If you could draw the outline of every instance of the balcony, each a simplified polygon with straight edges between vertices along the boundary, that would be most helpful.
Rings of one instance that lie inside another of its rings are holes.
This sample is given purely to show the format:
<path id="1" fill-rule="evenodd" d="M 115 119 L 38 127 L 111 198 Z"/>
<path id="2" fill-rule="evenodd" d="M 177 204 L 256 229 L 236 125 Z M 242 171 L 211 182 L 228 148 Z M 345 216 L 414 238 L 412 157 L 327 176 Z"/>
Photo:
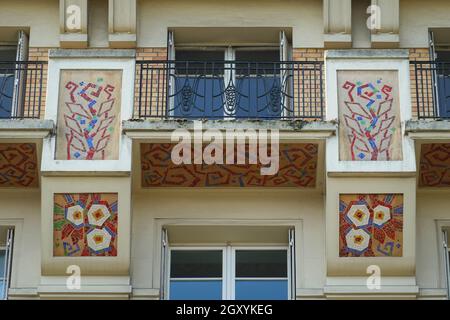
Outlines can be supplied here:
<path id="1" fill-rule="evenodd" d="M 44 77 L 46 66 L 45 62 L 12 61 L 7 62 L 0 62 L 0 119 L 27 119 L 40 118 L 41 112 L 41 108 L 44 104 L 44 84 L 46 80 Z"/>
<path id="2" fill-rule="evenodd" d="M 412 97 L 413 110 L 418 119 L 450 119 L 450 62 L 424 61 L 411 61 Z"/>
<path id="3" fill-rule="evenodd" d="M 323 72 L 323 62 L 255 62 L 230 61 L 137 61 L 136 94 L 136 103 L 135 118 L 144 119 L 256 119 L 279 120 L 322 120 L 324 115 Z"/>

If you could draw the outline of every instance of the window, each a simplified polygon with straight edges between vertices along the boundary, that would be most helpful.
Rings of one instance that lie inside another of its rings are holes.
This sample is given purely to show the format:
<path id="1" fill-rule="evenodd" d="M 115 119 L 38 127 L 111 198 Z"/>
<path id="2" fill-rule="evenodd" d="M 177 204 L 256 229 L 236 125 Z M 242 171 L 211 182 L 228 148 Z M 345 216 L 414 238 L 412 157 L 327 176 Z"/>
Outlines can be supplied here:
<path id="1" fill-rule="evenodd" d="M 225 299 L 250 300 L 254 299 L 261 300 L 287 300 L 289 296 L 289 254 L 287 248 L 279 247 L 247 247 L 243 248 L 228 246 L 221 248 L 195 248 L 171 248 L 169 262 L 169 289 L 168 298 L 172 300 L 216 300 Z"/>
<path id="2" fill-rule="evenodd" d="M 25 32 L 19 30 L 17 44 L 4 46 L 0 46 L 0 118 L 9 118 L 19 116 L 23 114 L 22 103 L 25 93 L 26 69 L 26 64 L 17 63 L 28 59 L 28 37 Z"/>
<path id="3" fill-rule="evenodd" d="M 448 30 L 440 29 L 442 30 L 430 31 L 430 54 L 435 63 L 433 67 L 433 81 L 435 89 L 435 96 L 434 98 L 436 107 L 436 111 L 440 117 L 444 117 L 446 118 L 450 117 L 450 51 L 448 46 L 448 42 L 450 37 L 450 33 Z"/>
<path id="4" fill-rule="evenodd" d="M 8 297 L 8 290 L 10 283 L 10 279 L 12 264 L 12 253 L 13 247 L 14 229 L 4 227 L 0 227 L 0 236 L 2 237 L 0 240 L 0 300 L 6 300 Z"/>
<path id="5" fill-rule="evenodd" d="M 173 33 L 169 33 L 169 60 L 175 60 L 174 69 L 170 72 L 169 115 L 181 118 L 211 118 L 215 119 L 232 118 L 279 118 L 289 109 L 290 84 L 292 76 L 290 70 L 279 61 L 288 61 L 290 55 L 285 34 L 280 32 L 280 46 L 247 47 L 243 46 L 203 47 L 191 47 L 175 46 L 173 37 Z"/>
<path id="6" fill-rule="evenodd" d="M 171 300 L 179 300 L 183 299 L 198 300 L 220 300 L 222 296 L 223 286 L 223 250 L 172 250 L 170 257 L 170 284 L 169 291 Z"/>

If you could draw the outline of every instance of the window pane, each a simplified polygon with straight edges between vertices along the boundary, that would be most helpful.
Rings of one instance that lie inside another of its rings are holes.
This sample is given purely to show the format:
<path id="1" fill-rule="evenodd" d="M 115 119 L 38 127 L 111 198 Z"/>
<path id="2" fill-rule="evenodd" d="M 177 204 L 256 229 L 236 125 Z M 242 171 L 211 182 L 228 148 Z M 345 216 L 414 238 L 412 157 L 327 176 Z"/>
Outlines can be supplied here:
<path id="1" fill-rule="evenodd" d="M 223 118 L 223 98 L 222 94 L 224 86 L 224 80 L 220 77 L 190 77 L 176 76 L 175 78 L 174 109 L 174 116 L 184 118 Z"/>
<path id="2" fill-rule="evenodd" d="M 222 300 L 222 280 L 200 281 L 181 281 L 171 280 L 170 285 L 170 300 Z"/>
<path id="3" fill-rule="evenodd" d="M 222 277 L 222 250 L 173 250 L 171 253 L 171 278 L 218 278 Z"/>
<path id="4" fill-rule="evenodd" d="M 235 55 L 236 59 L 236 61 L 257 62 L 276 62 L 280 61 L 280 53 L 278 49 L 271 49 L 273 50 L 267 49 L 269 50 L 237 50 Z"/>
<path id="5" fill-rule="evenodd" d="M 9 118 L 11 115 L 12 101 L 14 86 L 14 71 L 10 69 L 8 70 L 0 69 L 0 118 Z M 0 68 L 4 67 L 0 65 Z"/>
<path id="6" fill-rule="evenodd" d="M 0 279 L 4 278 L 5 277 L 5 273 L 4 266 L 5 268 L 6 251 L 4 250 L 0 250 Z"/>
<path id="7" fill-rule="evenodd" d="M 240 280 L 236 280 L 235 297 L 236 300 L 288 300 L 288 280 L 262 280 L 256 281 Z"/>
<path id="8" fill-rule="evenodd" d="M 236 79 L 237 89 L 240 94 L 237 103 L 236 114 L 234 115 L 238 118 L 280 118 L 283 108 L 281 100 L 282 95 L 279 76 L 275 75 L 271 76 L 250 77 L 240 76 Z"/>
<path id="9" fill-rule="evenodd" d="M 236 252 L 236 278 L 252 278 L 287 277 L 287 250 L 240 250 Z"/>
<path id="10" fill-rule="evenodd" d="M 0 300 L 2 300 L 6 297 L 5 296 L 4 280 L 0 280 Z"/>

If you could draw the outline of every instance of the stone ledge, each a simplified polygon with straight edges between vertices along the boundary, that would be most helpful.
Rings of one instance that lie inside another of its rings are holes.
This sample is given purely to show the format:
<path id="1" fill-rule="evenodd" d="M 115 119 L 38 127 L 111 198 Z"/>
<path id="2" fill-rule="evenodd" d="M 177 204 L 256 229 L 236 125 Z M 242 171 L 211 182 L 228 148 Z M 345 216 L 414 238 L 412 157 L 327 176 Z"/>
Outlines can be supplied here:
<path id="1" fill-rule="evenodd" d="M 406 126 L 405 131 L 409 133 L 410 132 L 436 132 L 440 131 L 442 132 L 449 131 L 450 133 L 450 120 L 438 119 L 431 119 L 427 120 L 411 120 L 406 123 Z"/>
<path id="2" fill-rule="evenodd" d="M 53 120 L 27 119 L 0 119 L 0 138 L 43 138 L 53 133 L 55 128 Z"/>
<path id="3" fill-rule="evenodd" d="M 78 59 L 101 58 L 136 58 L 136 50 L 132 49 L 50 49 L 49 52 L 49 58 L 63 58 L 67 59 L 71 58 Z"/>
<path id="4" fill-rule="evenodd" d="M 221 130 L 232 129 L 253 129 L 257 130 L 264 129 L 277 129 L 281 131 L 306 132 L 325 132 L 334 133 L 337 128 L 337 124 L 332 121 L 317 121 L 311 122 L 299 120 L 295 121 L 283 120 L 200 120 L 203 129 L 217 129 Z M 194 120 L 166 120 L 156 119 L 154 120 L 131 120 L 123 122 L 123 132 L 156 131 L 170 131 L 178 129 L 194 130 Z"/>
<path id="5" fill-rule="evenodd" d="M 325 52 L 325 58 L 328 59 L 409 59 L 409 50 L 405 49 L 354 49 L 350 50 L 329 50 Z"/>

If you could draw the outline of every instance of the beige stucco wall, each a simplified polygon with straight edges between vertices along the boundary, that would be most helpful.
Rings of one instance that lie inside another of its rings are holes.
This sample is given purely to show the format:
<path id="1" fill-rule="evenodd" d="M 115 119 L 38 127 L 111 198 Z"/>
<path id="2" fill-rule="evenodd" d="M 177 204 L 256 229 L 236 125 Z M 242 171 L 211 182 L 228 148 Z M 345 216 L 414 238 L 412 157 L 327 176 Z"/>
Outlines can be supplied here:
<path id="1" fill-rule="evenodd" d="M 0 27 L 21 27 L 26 29 L 30 28 L 30 47 L 55 47 L 59 46 L 59 0 L 16 0 L 12 1 L 4 0 L 0 0 Z M 3 31 L 7 33 L 9 39 L 12 35 L 6 30 Z M 0 29 L 0 37 L 3 37 L 1 28 Z"/>
<path id="2" fill-rule="evenodd" d="M 138 5 L 138 47 L 164 47 L 167 43 L 167 29 L 177 27 L 292 27 L 294 37 L 293 41 L 294 47 L 321 47 L 323 43 L 322 1 L 312 0 L 281 0 L 277 1 L 269 0 L 249 0 L 245 1 L 239 0 L 219 1 L 197 0 L 190 1 L 176 0 L 139 0 Z"/>
<path id="3" fill-rule="evenodd" d="M 13 268 L 11 278 L 11 288 L 16 289 L 34 289 L 38 286 L 40 277 L 40 240 L 41 236 L 40 219 L 40 190 L 31 191 L 17 190 L 14 191 L 2 189 L 0 192 L 0 225 L 15 226 L 15 239 L 13 255 Z"/>
<path id="4" fill-rule="evenodd" d="M 167 29 L 179 27 L 259 27 L 292 28 L 293 34 L 293 47 L 299 47 L 310 48 L 323 46 L 323 28 L 322 1 L 316 0 L 249 0 L 245 1 L 231 0 L 226 2 L 202 0 L 183 1 L 179 0 L 138 0 L 138 47 L 165 47 L 167 42 Z M 0 38 L 11 40 L 12 28 L 21 28 L 30 29 L 30 47 L 59 47 L 59 0 L 16 0 L 12 1 L 0 0 Z M 450 21 L 447 16 L 450 9 L 450 2 L 445 0 L 400 0 L 400 46 L 405 48 L 428 47 L 428 27 L 450 28 Z M 107 45 L 106 21 L 107 17 L 90 22 L 91 32 L 90 31 L 91 47 L 101 47 Z M 357 29 L 355 34 L 356 46 L 361 46 L 359 34 Z M 105 9 L 95 8 L 97 13 L 107 12 Z M 97 0 L 95 2 L 105 5 L 106 1 Z M 92 13 L 91 20 L 96 16 Z"/>
<path id="5" fill-rule="evenodd" d="M 427 1 L 419 0 L 400 0 L 400 45 L 404 48 L 419 48 L 428 47 L 428 29 L 433 27 L 450 28 L 450 21 L 449 17 L 450 7 L 450 1 L 446 0 L 431 0 Z"/>
<path id="6" fill-rule="evenodd" d="M 439 222 L 443 222 L 450 226 L 450 202 L 449 191 L 443 191 L 423 192 L 418 192 L 417 199 L 417 227 L 416 236 L 417 255 L 416 264 L 417 282 L 420 288 L 445 288 L 444 267 L 442 256 L 443 252 L 439 229 Z"/>
<path id="7" fill-rule="evenodd" d="M 131 272 L 133 289 L 154 289 L 159 288 L 160 262 L 160 225 L 187 222 L 191 223 L 214 224 L 218 222 L 233 225 L 239 224 L 248 225 L 256 222 L 269 225 L 286 222 L 301 226 L 296 228 L 297 250 L 297 289 L 322 289 L 325 282 L 325 238 L 324 205 L 323 195 L 316 193 L 303 192 L 298 190 L 276 189 L 253 190 L 249 189 L 156 189 L 151 191 L 134 192 L 132 203 L 133 210 L 132 233 Z"/>

